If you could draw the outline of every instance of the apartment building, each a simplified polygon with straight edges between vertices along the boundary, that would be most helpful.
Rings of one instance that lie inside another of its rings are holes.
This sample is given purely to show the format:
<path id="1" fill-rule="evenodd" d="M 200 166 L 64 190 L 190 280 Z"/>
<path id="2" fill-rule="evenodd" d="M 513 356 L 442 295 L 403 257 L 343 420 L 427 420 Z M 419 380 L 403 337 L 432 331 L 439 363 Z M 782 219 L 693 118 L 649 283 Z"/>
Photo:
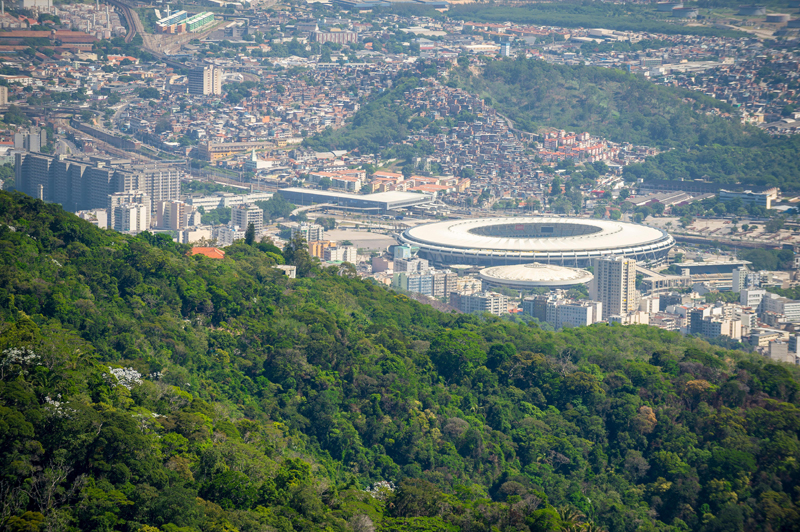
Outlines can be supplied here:
<path id="1" fill-rule="evenodd" d="M 487 312 L 496 315 L 501 315 L 508 312 L 509 297 L 495 292 L 482 292 L 475 294 L 460 294 L 456 292 L 452 292 L 449 297 L 450 305 L 465 313 L 480 313 Z"/>
<path id="2" fill-rule="evenodd" d="M 594 260 L 594 279 L 592 285 L 591 299 L 602 303 L 603 316 L 623 316 L 638 309 L 636 297 L 636 260 L 617 256 L 615 257 L 606 257 Z"/>
<path id="3" fill-rule="evenodd" d="M 263 231 L 263 210 L 253 204 L 243 204 L 232 207 L 231 212 L 231 224 L 234 226 L 246 231 L 251 223 L 254 227 L 256 236 Z"/>
<path id="4" fill-rule="evenodd" d="M 330 247 L 326 247 L 323 252 L 323 258 L 325 261 L 338 262 L 349 262 L 353 264 L 357 264 L 357 248 L 353 246 L 332 246 Z"/>
<path id="5" fill-rule="evenodd" d="M 120 192 L 109 195 L 107 200 L 108 214 L 108 227 L 117 231 L 123 232 L 138 233 L 149 229 L 151 224 L 151 201 L 149 196 L 140 191 L 133 191 L 129 192 Z"/>
<path id="6" fill-rule="evenodd" d="M 189 93 L 195 95 L 220 95 L 222 92 L 222 81 L 223 71 L 216 67 L 210 66 L 194 68 L 189 72 L 188 79 L 188 85 Z"/>
<path id="7" fill-rule="evenodd" d="M 132 165 L 129 159 L 114 159 L 95 157 L 77 158 L 37 153 L 16 153 L 15 158 L 15 177 L 18 190 L 44 201 L 61 204 L 66 210 L 73 212 L 107 207 L 109 195 L 119 192 L 142 191 L 154 202 L 179 199 L 181 171 L 166 165 Z M 151 202 L 151 209 L 156 207 Z"/>

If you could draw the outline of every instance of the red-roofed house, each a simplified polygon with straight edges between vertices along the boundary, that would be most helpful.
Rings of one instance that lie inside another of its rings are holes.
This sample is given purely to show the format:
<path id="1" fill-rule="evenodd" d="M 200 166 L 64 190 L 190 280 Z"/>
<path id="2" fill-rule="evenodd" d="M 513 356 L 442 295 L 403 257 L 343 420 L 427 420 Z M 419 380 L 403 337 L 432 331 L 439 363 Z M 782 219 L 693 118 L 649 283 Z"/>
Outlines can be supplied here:
<path id="1" fill-rule="evenodd" d="M 188 254 L 191 256 L 198 255 L 203 255 L 210 258 L 215 259 L 225 259 L 225 252 L 217 248 L 213 247 L 193 247 Z"/>

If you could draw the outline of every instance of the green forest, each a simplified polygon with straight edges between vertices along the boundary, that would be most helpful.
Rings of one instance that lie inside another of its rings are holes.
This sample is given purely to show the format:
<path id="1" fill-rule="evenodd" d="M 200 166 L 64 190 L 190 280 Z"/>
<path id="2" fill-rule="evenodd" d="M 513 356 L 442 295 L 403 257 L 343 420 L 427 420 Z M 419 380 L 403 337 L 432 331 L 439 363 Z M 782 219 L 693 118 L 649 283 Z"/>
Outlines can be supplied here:
<path id="1" fill-rule="evenodd" d="M 285 531 L 690 531 L 800 530 L 800 391 L 797 368 L 651 327 L 598 325 L 548 332 L 532 324 L 494 317 L 441 313 L 358 277 L 352 268 L 320 267 L 298 239 L 282 250 L 267 242 L 228 246 L 223 260 L 186 256 L 189 248 L 148 232 L 134 237 L 101 230 L 55 206 L 16 193 L 0 192 L 0 529 L 14 531 L 226 532 Z M 299 278 L 289 280 L 274 264 L 296 264 Z"/>
<path id="2" fill-rule="evenodd" d="M 732 145 L 722 146 L 717 144 L 694 147 L 688 150 L 676 150 L 663 153 L 649 158 L 640 164 L 634 164 L 624 167 L 624 177 L 632 181 L 639 178 L 652 179 L 704 179 L 721 183 L 766 186 L 778 186 L 784 191 L 800 191 L 800 165 L 796 164 L 800 157 L 800 138 L 796 135 L 767 138 L 754 147 Z"/>
<path id="3" fill-rule="evenodd" d="M 785 190 L 800 190 L 800 138 L 789 136 L 773 138 L 753 127 L 742 125 L 735 119 L 712 115 L 705 112 L 734 113 L 730 105 L 697 92 L 654 84 L 646 79 L 617 70 L 597 67 L 556 65 L 533 59 L 488 61 L 479 76 L 461 66 L 452 71 L 452 80 L 465 89 L 487 98 L 495 109 L 523 130 L 536 131 L 544 126 L 577 131 L 584 130 L 615 142 L 627 142 L 670 150 L 639 164 L 627 166 L 624 172 L 629 179 L 703 179 L 730 184 L 778 186 Z"/>
<path id="4" fill-rule="evenodd" d="M 402 142 L 411 134 L 427 126 L 432 120 L 418 116 L 414 116 L 410 108 L 403 103 L 404 93 L 420 86 L 422 78 L 436 77 L 436 67 L 424 61 L 416 62 L 413 69 L 403 70 L 389 82 L 387 87 L 370 94 L 362 104 L 360 109 L 339 129 L 327 128 L 322 132 L 303 140 L 303 145 L 317 151 L 344 150 L 355 150 L 361 153 L 380 153 L 385 149 Z"/>
<path id="5" fill-rule="evenodd" d="M 640 5 L 629 3 L 605 3 L 585 0 L 581 2 L 570 3 L 554 2 L 533 3 L 515 7 L 476 3 L 453 6 L 448 12 L 449 17 L 466 21 L 501 23 L 510 21 L 520 24 L 530 24 L 571 28 L 592 28 L 599 27 L 623 31 L 634 31 L 669 34 L 731 37 L 747 37 L 746 33 L 731 29 L 702 26 L 688 26 L 669 18 L 669 14 L 656 12 L 655 5 Z"/>
<path id="6" fill-rule="evenodd" d="M 403 92 L 418 87 L 419 81 L 416 77 L 402 76 L 395 78 L 393 88 L 371 95 L 369 99 L 342 128 L 336 129 L 328 127 L 323 132 L 304 139 L 303 145 L 317 151 L 344 150 L 357 150 L 363 153 L 380 153 L 382 149 L 405 140 L 413 129 L 409 123 L 412 113 L 409 108 L 396 100 L 402 100 Z"/>
<path id="7" fill-rule="evenodd" d="M 745 128 L 735 121 L 720 117 L 707 115 L 697 111 L 714 109 L 724 113 L 733 112 L 730 105 L 695 91 L 657 85 L 643 78 L 614 69 L 591 66 L 572 66 L 551 64 L 540 60 L 520 58 L 486 62 L 481 75 L 475 75 L 463 66 L 452 70 L 452 79 L 464 89 L 490 99 L 493 107 L 523 130 L 534 131 L 542 127 L 587 131 L 614 141 L 667 148 L 699 145 L 728 144 L 743 145 L 761 141 L 762 133 L 755 129 Z"/>

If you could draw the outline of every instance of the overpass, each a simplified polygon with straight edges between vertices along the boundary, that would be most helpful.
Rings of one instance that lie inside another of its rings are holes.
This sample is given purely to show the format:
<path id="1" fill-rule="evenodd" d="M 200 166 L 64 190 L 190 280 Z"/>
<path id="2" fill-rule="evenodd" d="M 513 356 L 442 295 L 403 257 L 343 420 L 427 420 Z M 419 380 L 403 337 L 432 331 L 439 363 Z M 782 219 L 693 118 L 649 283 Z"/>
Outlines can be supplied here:
<path id="1" fill-rule="evenodd" d="M 320 204 L 316 204 L 307 206 L 302 206 L 295 209 L 289 215 L 294 216 L 302 212 L 307 212 L 319 209 L 330 208 L 336 208 L 337 206 L 336 204 L 328 203 L 324 203 Z"/>

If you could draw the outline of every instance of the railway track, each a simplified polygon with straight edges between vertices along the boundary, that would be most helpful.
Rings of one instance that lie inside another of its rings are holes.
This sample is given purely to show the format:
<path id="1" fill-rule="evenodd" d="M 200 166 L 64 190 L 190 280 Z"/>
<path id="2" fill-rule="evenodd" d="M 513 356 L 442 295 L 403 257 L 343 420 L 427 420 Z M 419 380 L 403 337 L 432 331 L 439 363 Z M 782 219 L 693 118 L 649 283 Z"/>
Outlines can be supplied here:
<path id="1" fill-rule="evenodd" d="M 108 3 L 119 9 L 122 13 L 127 23 L 128 31 L 124 39 L 126 43 L 130 43 L 137 32 L 143 34 L 144 32 L 143 27 L 137 16 L 132 13 L 130 6 L 118 0 L 108 0 Z"/>

